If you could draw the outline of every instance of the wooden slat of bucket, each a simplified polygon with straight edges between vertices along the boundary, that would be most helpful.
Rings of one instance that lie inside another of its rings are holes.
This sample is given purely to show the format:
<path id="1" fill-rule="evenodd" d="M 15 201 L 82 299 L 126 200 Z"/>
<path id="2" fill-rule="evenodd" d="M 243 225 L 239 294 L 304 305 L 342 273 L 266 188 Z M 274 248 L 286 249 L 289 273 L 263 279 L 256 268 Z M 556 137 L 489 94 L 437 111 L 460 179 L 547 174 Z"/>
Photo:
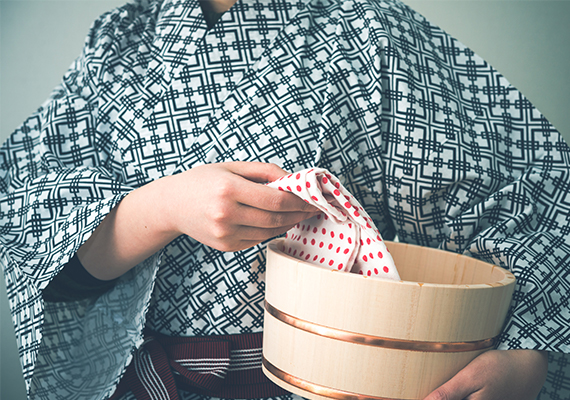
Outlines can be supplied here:
<path id="1" fill-rule="evenodd" d="M 439 251 L 428 256 L 440 256 L 435 260 L 428 260 L 435 276 L 442 269 L 456 269 L 455 275 L 463 275 L 459 269 L 450 264 L 450 260 L 469 266 L 469 274 L 476 279 L 486 278 L 488 282 L 469 285 L 443 285 L 418 282 L 398 282 L 373 279 L 353 274 L 333 271 L 299 261 L 278 251 L 277 247 L 280 241 L 271 242 L 268 248 L 268 269 L 266 275 L 266 300 L 281 311 L 299 318 L 335 328 L 378 336 L 411 340 L 460 342 L 487 339 L 499 334 L 508 309 L 514 286 L 514 277 L 506 271 L 467 257 L 459 257 L 455 254 Z M 393 243 L 388 243 L 399 269 L 405 277 L 408 268 L 413 269 L 426 258 L 409 255 L 419 247 Z M 482 273 L 472 272 L 478 268 L 487 271 Z M 408 254 L 404 259 L 398 251 Z M 503 279 L 492 282 L 498 277 Z"/>
<path id="2" fill-rule="evenodd" d="M 330 388 L 366 397 L 377 397 L 393 399 L 420 399 L 453 376 L 454 371 L 458 371 L 483 351 L 452 353 L 432 353 L 397 350 L 359 345 L 322 337 L 286 325 L 266 312 L 265 319 L 265 331 L 272 334 L 264 334 L 263 354 L 268 361 L 290 375 L 325 388 Z M 315 400 L 323 397 L 296 387 L 286 387 L 290 391 Z M 269 374 L 270 378 L 276 382 L 280 379 Z"/>

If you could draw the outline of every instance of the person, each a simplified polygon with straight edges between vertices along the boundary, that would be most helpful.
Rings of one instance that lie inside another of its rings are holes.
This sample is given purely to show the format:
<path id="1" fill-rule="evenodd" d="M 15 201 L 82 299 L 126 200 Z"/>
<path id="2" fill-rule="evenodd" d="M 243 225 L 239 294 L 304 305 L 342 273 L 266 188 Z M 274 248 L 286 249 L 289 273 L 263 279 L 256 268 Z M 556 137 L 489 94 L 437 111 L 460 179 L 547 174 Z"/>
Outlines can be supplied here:
<path id="1" fill-rule="evenodd" d="M 104 399 L 112 395 L 149 330 L 165 337 L 210 337 L 261 332 L 263 314 L 264 243 L 316 212 L 295 196 L 262 185 L 293 171 L 317 165 L 334 173 L 369 212 L 384 237 L 465 254 L 508 268 L 518 277 L 512 306 L 496 350 L 485 352 L 425 399 L 562 399 L 570 394 L 568 323 L 570 285 L 565 264 L 570 254 L 570 232 L 568 228 L 569 149 L 552 125 L 496 71 L 473 52 L 397 0 L 376 1 L 274 0 L 150 0 L 126 4 L 100 17 L 91 28 L 84 50 L 45 104 L 14 132 L 1 149 L 1 256 L 29 399 Z M 177 388 L 181 399 L 216 397 L 191 388 Z M 135 398 L 128 389 L 121 398 Z"/>

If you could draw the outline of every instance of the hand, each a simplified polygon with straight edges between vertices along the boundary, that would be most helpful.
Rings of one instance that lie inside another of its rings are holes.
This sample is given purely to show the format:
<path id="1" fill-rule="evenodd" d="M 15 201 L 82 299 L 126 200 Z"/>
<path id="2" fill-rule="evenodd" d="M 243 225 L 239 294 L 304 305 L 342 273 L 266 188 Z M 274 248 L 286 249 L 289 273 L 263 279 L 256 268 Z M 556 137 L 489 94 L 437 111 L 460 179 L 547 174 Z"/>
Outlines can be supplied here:
<path id="1" fill-rule="evenodd" d="M 447 382 L 430 394 L 423 400 L 528 400 L 535 400 L 546 378 L 547 368 L 547 352 L 531 350 L 491 350 L 480 355 Z"/>
<path id="2" fill-rule="evenodd" d="M 88 272 L 98 279 L 107 280 L 117 278 L 165 246 L 181 234 L 186 234 L 202 243 L 223 251 L 235 251 L 247 248 L 285 232 L 299 222 L 317 215 L 319 211 L 295 195 L 265 186 L 261 183 L 275 180 L 288 173 L 275 165 L 264 163 L 234 162 L 204 165 L 181 173 L 156 180 L 131 192 L 108 214 L 86 242 L 77 251 L 80 260 Z"/>
<path id="3" fill-rule="evenodd" d="M 167 213 L 175 229 L 181 234 L 186 234 L 204 244 L 223 251 L 235 251 L 247 248 L 285 232 L 301 221 L 310 218 L 320 212 L 294 194 L 277 190 L 261 184 L 275 180 L 289 173 L 273 164 L 254 162 L 228 162 L 230 163 L 210 164 L 200 166 L 171 177 L 170 189 L 167 195 Z"/>

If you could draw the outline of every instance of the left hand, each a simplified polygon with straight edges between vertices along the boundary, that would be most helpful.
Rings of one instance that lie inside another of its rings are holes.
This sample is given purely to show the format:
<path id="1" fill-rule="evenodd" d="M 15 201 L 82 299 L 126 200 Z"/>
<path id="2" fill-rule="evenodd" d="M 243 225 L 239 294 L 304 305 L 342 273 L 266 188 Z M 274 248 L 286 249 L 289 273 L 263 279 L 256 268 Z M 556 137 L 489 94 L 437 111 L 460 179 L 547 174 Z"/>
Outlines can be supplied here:
<path id="1" fill-rule="evenodd" d="M 448 381 L 430 394 L 423 400 L 535 400 L 545 382 L 548 365 L 547 358 L 547 352 L 532 350 L 491 350 L 480 355 Z"/>

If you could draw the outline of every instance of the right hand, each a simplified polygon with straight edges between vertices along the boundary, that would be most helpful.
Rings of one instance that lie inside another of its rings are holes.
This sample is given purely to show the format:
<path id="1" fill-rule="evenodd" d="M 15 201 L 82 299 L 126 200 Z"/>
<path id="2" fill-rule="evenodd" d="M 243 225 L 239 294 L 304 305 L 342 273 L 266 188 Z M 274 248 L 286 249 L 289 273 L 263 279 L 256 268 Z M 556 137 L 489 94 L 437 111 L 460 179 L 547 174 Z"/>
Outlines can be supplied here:
<path id="1" fill-rule="evenodd" d="M 173 229 L 181 234 L 185 234 L 204 244 L 222 251 L 236 251 L 251 247 L 261 242 L 284 233 L 298 223 L 321 213 L 316 208 L 310 205 L 296 195 L 268 187 L 262 183 L 271 182 L 289 174 L 276 165 L 258 162 L 230 162 L 224 163 L 203 165 L 170 177 L 169 189 L 165 199 L 167 216 Z"/>

